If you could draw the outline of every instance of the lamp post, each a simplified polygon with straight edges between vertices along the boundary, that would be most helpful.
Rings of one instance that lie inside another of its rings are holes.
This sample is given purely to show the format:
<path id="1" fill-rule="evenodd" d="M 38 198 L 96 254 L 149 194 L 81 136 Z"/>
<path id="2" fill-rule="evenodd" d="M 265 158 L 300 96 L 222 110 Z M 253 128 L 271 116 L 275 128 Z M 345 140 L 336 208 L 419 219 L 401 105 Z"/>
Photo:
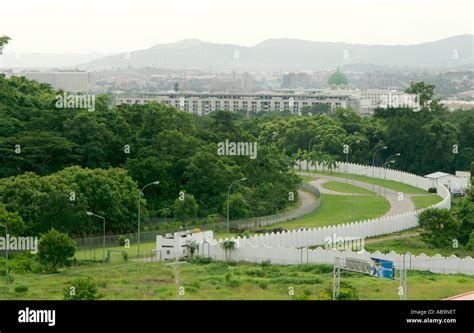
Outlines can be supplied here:
<path id="1" fill-rule="evenodd" d="M 8 248 L 9 246 L 7 238 L 8 238 L 8 229 L 6 225 L 4 225 L 0 224 L 0 227 L 4 227 L 5 229 L 5 245 L 6 263 L 6 276 L 8 276 Z"/>
<path id="2" fill-rule="evenodd" d="M 372 165 L 372 178 L 375 178 L 375 156 L 378 151 L 382 150 L 386 150 L 387 148 L 387 146 L 383 146 L 385 147 L 381 147 L 375 150 L 373 154 Z M 375 184 L 373 181 L 373 192 L 375 192 Z"/>
<path id="3" fill-rule="evenodd" d="M 347 176 L 348 170 L 348 166 L 349 156 L 350 148 L 353 144 L 360 143 L 360 140 L 357 140 L 349 144 L 347 148 L 349 149 L 347 149 L 346 158 L 346 184 L 348 184 L 348 180 Z"/>
<path id="4" fill-rule="evenodd" d="M 232 183 L 229 187 L 228 192 L 227 209 L 227 234 L 229 231 L 229 209 L 230 195 L 230 191 L 233 185 L 238 182 L 244 181 L 248 178 L 243 178 L 238 180 L 237 180 Z"/>
<path id="5" fill-rule="evenodd" d="M 388 157 L 383 165 L 384 171 L 384 196 L 386 199 L 386 174 L 387 170 L 386 169 L 386 165 L 389 163 L 393 163 L 396 161 L 394 160 L 389 160 L 392 158 L 396 156 L 400 156 L 401 154 L 402 153 L 397 153 Z"/>
<path id="6" fill-rule="evenodd" d="M 137 256 L 140 257 L 140 236 L 141 218 L 141 195 L 142 195 L 144 190 L 149 186 L 154 185 L 158 185 L 159 183 L 159 181 L 155 181 L 144 186 L 140 191 L 138 195 L 138 226 L 137 241 L 138 251 Z"/>
<path id="7" fill-rule="evenodd" d="M 89 211 L 88 211 L 85 213 L 89 216 L 93 216 L 102 219 L 103 223 L 103 260 L 101 261 L 105 262 L 105 217 L 101 216 L 100 216 Z"/>
<path id="8" fill-rule="evenodd" d="M 353 178 L 352 197 L 352 222 L 355 222 L 355 195 L 354 191 L 355 185 L 355 181 Z M 362 168 L 356 172 L 356 175 L 361 175 L 361 171 L 366 170 L 369 168 L 367 167 L 363 168 Z"/>

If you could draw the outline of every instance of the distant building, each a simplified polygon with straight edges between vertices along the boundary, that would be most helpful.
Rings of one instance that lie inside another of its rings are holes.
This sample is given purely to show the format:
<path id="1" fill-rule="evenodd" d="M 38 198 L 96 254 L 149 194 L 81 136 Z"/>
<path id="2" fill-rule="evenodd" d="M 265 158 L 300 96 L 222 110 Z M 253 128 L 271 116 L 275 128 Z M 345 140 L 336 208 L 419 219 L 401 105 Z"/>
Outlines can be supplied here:
<path id="1" fill-rule="evenodd" d="M 81 71 L 64 71 L 46 72 L 33 71 L 29 72 L 23 72 L 18 75 L 24 76 L 30 80 L 34 80 L 41 83 L 47 83 L 52 85 L 56 89 L 62 89 L 69 92 L 84 92 L 91 91 L 95 89 L 95 74 L 93 73 Z"/>
<path id="2" fill-rule="evenodd" d="M 255 91 L 256 87 L 256 82 L 254 77 L 248 73 L 243 73 L 240 79 L 241 85 L 240 87 L 243 92 L 251 92 Z"/>
<path id="3" fill-rule="evenodd" d="M 186 246 L 188 242 L 194 242 L 198 245 L 202 245 L 204 242 L 213 240 L 213 231 L 196 232 L 188 231 L 184 231 L 180 232 L 176 232 L 172 234 L 166 234 L 165 236 L 157 235 L 156 240 L 156 254 L 159 259 L 162 260 L 178 259 L 186 255 Z"/>
<path id="4" fill-rule="evenodd" d="M 348 81 L 346 76 L 341 72 L 340 73 L 338 68 L 337 71 L 332 74 L 328 79 L 328 84 L 330 87 L 341 86 L 346 86 L 348 85 Z"/>
<path id="5" fill-rule="evenodd" d="M 151 102 L 156 102 L 171 105 L 182 111 L 193 113 L 200 115 L 205 115 L 217 110 L 227 110 L 231 111 L 246 110 L 250 112 L 281 111 L 291 112 L 298 116 L 304 107 L 323 103 L 329 105 L 332 112 L 338 107 L 349 107 L 357 109 L 358 102 L 354 97 L 347 93 L 340 92 L 336 93 L 319 91 L 305 91 L 301 92 L 293 91 L 273 91 L 262 93 L 151 93 L 138 94 L 134 97 L 129 97 L 125 95 L 117 95 L 115 98 L 115 105 L 128 104 L 128 105 L 141 104 L 147 104 Z"/>
<path id="6" fill-rule="evenodd" d="M 307 89 L 311 87 L 311 83 L 312 79 L 310 75 L 306 73 L 287 73 L 289 74 L 284 74 L 282 77 L 282 81 L 281 88 L 294 89 Z"/>
<path id="7" fill-rule="evenodd" d="M 474 101 L 456 100 L 441 100 L 440 102 L 446 107 L 447 107 L 449 111 L 463 110 L 467 110 L 474 109 Z"/>
<path id="8" fill-rule="evenodd" d="M 433 182 L 433 187 L 437 187 L 439 185 L 443 185 L 447 187 L 452 194 L 459 195 L 463 194 L 470 185 L 470 173 L 457 171 L 455 176 L 449 173 L 439 172 L 435 172 L 424 176 Z"/>

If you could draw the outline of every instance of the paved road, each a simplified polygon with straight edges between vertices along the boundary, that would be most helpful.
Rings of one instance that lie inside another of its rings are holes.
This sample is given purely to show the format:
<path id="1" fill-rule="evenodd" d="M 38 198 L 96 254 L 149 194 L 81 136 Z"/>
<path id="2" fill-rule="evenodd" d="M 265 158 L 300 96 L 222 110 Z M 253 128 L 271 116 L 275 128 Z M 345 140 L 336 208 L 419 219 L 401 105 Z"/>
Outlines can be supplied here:
<path id="1" fill-rule="evenodd" d="M 323 186 L 323 184 L 332 181 L 329 179 L 321 178 L 314 181 L 312 181 L 309 183 L 317 187 L 322 194 L 339 195 L 345 195 L 343 196 L 351 195 L 351 193 L 344 192 L 340 192 L 328 189 Z M 354 193 L 354 195 L 359 196 L 366 196 L 371 194 L 366 194 Z"/>
<path id="2" fill-rule="evenodd" d="M 415 207 L 411 199 L 411 197 L 415 195 L 403 193 L 403 200 L 399 200 L 399 193 L 387 188 L 386 191 L 386 198 L 390 204 L 390 210 L 382 216 L 387 216 L 394 215 L 415 210 Z M 304 173 L 304 175 L 317 177 L 318 179 L 311 183 L 316 186 L 317 186 L 321 193 L 334 194 L 327 192 L 328 190 L 320 186 L 323 180 L 328 181 L 335 181 L 345 183 L 347 180 L 349 184 L 353 185 L 372 191 L 373 189 L 373 185 L 369 183 L 342 178 L 323 174 L 308 174 Z M 380 190 L 381 195 L 383 196 L 386 190 L 382 187 Z M 376 192 L 379 192 L 379 187 L 376 184 L 375 188 Z M 342 195 L 339 191 L 336 195 Z M 352 195 L 345 193 L 343 195 L 348 195 Z"/>
<path id="3" fill-rule="evenodd" d="M 298 193 L 300 200 L 300 206 L 297 208 L 302 208 L 308 206 L 316 201 L 316 197 L 313 195 L 305 191 L 300 191 L 299 189 Z"/>

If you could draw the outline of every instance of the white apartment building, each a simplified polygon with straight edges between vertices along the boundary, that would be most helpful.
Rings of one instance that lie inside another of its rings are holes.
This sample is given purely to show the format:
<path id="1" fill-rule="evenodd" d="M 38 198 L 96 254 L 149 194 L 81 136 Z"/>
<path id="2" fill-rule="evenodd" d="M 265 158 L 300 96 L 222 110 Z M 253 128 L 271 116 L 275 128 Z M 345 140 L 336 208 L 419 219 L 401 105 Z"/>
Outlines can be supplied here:
<path id="1" fill-rule="evenodd" d="M 357 100 L 347 94 L 334 94 L 325 92 L 313 91 L 300 94 L 280 92 L 250 93 L 152 93 L 140 94 L 134 97 L 120 96 L 115 96 L 115 104 L 120 105 L 124 104 L 131 105 L 137 104 L 142 105 L 152 102 L 156 102 L 171 105 L 182 111 L 194 113 L 200 115 L 205 115 L 217 110 L 227 110 L 231 111 L 244 110 L 252 112 L 279 111 L 288 111 L 298 114 L 306 106 L 310 106 L 314 104 L 323 103 L 330 105 L 332 112 L 338 107 L 352 107 L 357 110 L 358 104 Z"/>
<path id="2" fill-rule="evenodd" d="M 95 89 L 95 74 L 93 73 L 81 71 L 54 71 L 46 72 L 33 71 L 29 72 L 23 72 L 18 75 L 24 76 L 28 79 L 37 81 L 37 82 L 50 84 L 56 89 L 62 89 L 69 92 L 85 92 L 90 91 Z"/>

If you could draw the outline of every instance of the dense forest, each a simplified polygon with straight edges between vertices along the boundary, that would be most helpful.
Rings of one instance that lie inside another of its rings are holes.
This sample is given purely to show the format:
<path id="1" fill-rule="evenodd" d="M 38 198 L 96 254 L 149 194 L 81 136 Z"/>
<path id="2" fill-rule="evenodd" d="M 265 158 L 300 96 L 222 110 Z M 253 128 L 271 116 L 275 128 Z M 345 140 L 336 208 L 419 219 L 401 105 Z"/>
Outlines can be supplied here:
<path id="1" fill-rule="evenodd" d="M 107 216 L 109 233 L 119 233 L 136 230 L 137 201 L 144 186 L 158 180 L 161 184 L 145 188 L 141 203 L 143 216 L 153 217 L 202 218 L 226 214 L 228 188 L 235 181 L 246 177 L 231 189 L 229 206 L 231 219 L 277 213 L 291 206 L 288 193 L 296 193 L 300 179 L 288 171 L 296 159 L 327 162 L 347 159 L 342 146 L 351 144 L 349 161 L 371 165 L 374 150 L 384 146 L 389 147 L 376 155 L 375 163 L 380 166 L 389 155 L 401 152 L 392 167 L 422 175 L 435 171 L 469 170 L 474 157 L 474 110 L 450 113 L 436 101 L 431 101 L 435 87 L 421 83 L 411 84 L 412 92 L 420 93 L 423 108 L 417 112 L 410 109 L 378 109 L 373 117 L 362 118 L 350 109 L 339 109 L 332 114 L 319 107 L 299 117 L 289 114 L 273 112 L 254 114 L 243 112 L 218 111 L 208 116 L 199 116 L 179 111 L 172 107 L 160 104 L 112 106 L 111 96 L 98 94 L 95 101 L 95 111 L 55 107 L 55 97 L 64 92 L 53 90 L 50 86 L 18 77 L 0 77 L 0 218 L 7 221 L 13 234 L 44 232 L 52 227 L 76 235 L 100 233 L 100 223 L 92 223 L 84 212 L 88 210 Z M 247 156 L 221 156 L 216 153 L 218 143 L 227 140 L 233 142 L 258 142 L 258 158 L 252 159 Z"/>

